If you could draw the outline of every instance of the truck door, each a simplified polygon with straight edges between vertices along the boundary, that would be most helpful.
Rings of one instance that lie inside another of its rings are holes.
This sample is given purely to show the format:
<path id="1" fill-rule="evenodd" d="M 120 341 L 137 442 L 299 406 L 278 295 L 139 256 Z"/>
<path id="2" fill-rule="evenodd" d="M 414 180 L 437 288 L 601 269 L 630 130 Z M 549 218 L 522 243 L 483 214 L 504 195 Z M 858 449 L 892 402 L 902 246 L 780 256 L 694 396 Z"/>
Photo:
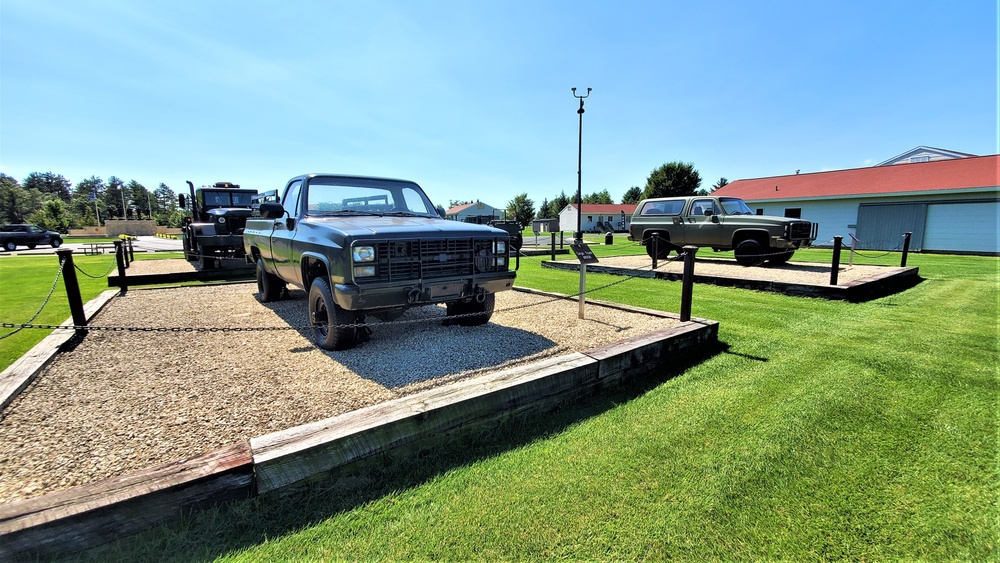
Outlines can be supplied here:
<path id="1" fill-rule="evenodd" d="M 728 246 L 730 242 L 727 237 L 722 222 L 724 218 L 720 207 L 714 198 L 700 198 L 692 201 L 691 205 L 684 219 L 684 239 L 700 246 L 705 247 Z"/>
<path id="2" fill-rule="evenodd" d="M 292 241 L 295 236 L 299 215 L 299 202 L 302 184 L 302 180 L 296 180 L 288 185 L 281 200 L 282 205 L 289 216 L 297 220 L 289 222 L 287 217 L 275 220 L 274 232 L 271 237 L 271 257 L 273 266 L 278 276 L 284 280 L 302 286 L 301 274 L 299 270 L 298 257 L 292 255 Z M 287 228 L 290 222 L 292 224 L 291 229 Z"/>

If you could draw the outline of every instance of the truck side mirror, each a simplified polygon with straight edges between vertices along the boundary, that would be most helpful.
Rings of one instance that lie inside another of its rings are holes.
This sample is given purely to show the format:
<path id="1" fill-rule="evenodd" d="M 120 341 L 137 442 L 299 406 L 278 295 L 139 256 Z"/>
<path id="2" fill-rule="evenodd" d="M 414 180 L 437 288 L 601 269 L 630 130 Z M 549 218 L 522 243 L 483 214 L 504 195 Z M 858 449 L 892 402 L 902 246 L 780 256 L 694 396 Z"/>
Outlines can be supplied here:
<path id="1" fill-rule="evenodd" d="M 711 222 L 715 223 L 719 223 L 719 217 L 716 215 L 712 215 L 711 218 Z"/>
<path id="2" fill-rule="evenodd" d="M 179 207 L 183 209 L 184 208 L 186 208 L 186 199 L 183 193 L 178 196 Z"/>
<path id="3" fill-rule="evenodd" d="M 264 202 L 260 204 L 259 210 L 261 218 L 268 219 L 278 219 L 282 217 L 285 212 L 281 204 L 276 202 Z"/>

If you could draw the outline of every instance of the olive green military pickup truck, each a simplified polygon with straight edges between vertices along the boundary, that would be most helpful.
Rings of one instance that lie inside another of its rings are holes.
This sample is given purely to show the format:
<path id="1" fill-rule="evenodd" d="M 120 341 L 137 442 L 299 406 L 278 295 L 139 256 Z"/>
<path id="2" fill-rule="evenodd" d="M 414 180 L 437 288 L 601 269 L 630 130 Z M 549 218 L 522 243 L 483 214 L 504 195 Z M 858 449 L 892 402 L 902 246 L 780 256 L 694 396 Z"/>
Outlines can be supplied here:
<path id="1" fill-rule="evenodd" d="M 643 243 L 649 256 L 665 260 L 671 251 L 679 251 L 682 246 L 689 245 L 721 251 L 733 250 L 738 263 L 745 266 L 757 266 L 767 261 L 774 264 L 786 263 L 798 248 L 811 245 L 817 234 L 818 224 L 799 219 L 773 216 L 756 215 L 742 199 L 730 197 L 689 196 L 683 197 L 646 199 L 640 202 L 633 215 L 629 231 L 629 240 Z"/>
<path id="2" fill-rule="evenodd" d="M 390 322 L 411 307 L 446 303 L 446 323 L 470 326 L 486 324 L 493 313 L 496 292 L 511 289 L 516 275 L 510 268 L 509 234 L 500 229 L 442 219 L 418 184 L 405 180 L 324 174 L 309 174 L 290 179 L 282 192 L 281 202 L 264 202 L 259 205 L 260 218 L 250 217 L 242 234 L 247 261 L 256 264 L 259 299 L 266 303 L 280 298 L 287 283 L 307 290 L 309 318 L 319 347 L 336 351 L 351 348 L 367 337 L 367 327 L 360 326 L 368 315 Z"/>

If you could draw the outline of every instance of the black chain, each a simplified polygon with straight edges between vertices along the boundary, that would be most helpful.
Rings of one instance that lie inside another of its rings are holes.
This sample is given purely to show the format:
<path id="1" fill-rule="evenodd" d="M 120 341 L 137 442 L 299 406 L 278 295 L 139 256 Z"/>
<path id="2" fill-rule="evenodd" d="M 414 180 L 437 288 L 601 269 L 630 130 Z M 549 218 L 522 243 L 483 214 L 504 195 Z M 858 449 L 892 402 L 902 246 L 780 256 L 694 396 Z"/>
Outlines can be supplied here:
<path id="1" fill-rule="evenodd" d="M 93 279 L 100 279 L 108 276 L 118 263 L 114 258 L 106 271 L 102 274 L 97 276 L 90 274 L 81 269 L 79 265 L 74 262 L 74 266 L 77 271 L 87 277 Z"/>
<path id="2" fill-rule="evenodd" d="M 0 341 L 17 333 L 24 328 L 32 328 L 31 326 L 27 326 L 38 317 L 50 300 L 61 276 L 66 262 L 66 258 L 60 257 L 60 262 L 59 267 L 52 285 L 46 297 L 41 305 L 32 317 L 27 322 L 20 326 L 7 323 L 2 324 L 3 328 L 15 328 L 17 329 L 5 334 L 0 335 Z"/>

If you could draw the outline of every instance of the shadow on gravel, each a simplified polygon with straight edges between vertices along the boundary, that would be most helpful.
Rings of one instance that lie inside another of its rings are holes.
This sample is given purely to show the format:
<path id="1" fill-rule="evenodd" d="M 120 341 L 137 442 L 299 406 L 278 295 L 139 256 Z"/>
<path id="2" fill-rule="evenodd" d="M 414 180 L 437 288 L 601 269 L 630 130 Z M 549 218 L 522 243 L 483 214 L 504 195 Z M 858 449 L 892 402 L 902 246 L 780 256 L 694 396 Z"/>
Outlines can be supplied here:
<path id="1" fill-rule="evenodd" d="M 366 320 L 372 330 L 370 340 L 346 351 L 325 351 L 326 355 L 361 377 L 391 389 L 471 371 L 480 371 L 499 367 L 509 362 L 537 354 L 557 347 L 557 343 L 535 333 L 501 324 L 503 313 L 498 314 L 486 325 L 473 327 L 443 326 L 446 310 L 440 306 L 424 306 L 410 309 L 394 322 L 383 322 L 370 317 Z M 291 326 L 308 326 L 306 294 L 297 290 L 291 292 L 289 298 L 275 302 L 262 304 Z M 303 334 L 311 340 L 311 332 L 307 329 Z"/>
<path id="2" fill-rule="evenodd" d="M 721 344 L 700 357 L 672 364 L 656 376 L 635 380 L 612 390 L 606 390 L 554 411 L 521 419 L 512 418 L 490 430 L 471 436 L 452 440 L 448 444 L 405 457 L 382 456 L 334 475 L 312 480 L 296 488 L 189 515 L 180 521 L 72 556 L 74 561 L 208 561 L 294 533 L 378 499 L 426 483 L 442 473 L 487 459 L 558 434 L 572 426 L 640 397 L 658 386 L 727 349 L 727 345 Z"/>

